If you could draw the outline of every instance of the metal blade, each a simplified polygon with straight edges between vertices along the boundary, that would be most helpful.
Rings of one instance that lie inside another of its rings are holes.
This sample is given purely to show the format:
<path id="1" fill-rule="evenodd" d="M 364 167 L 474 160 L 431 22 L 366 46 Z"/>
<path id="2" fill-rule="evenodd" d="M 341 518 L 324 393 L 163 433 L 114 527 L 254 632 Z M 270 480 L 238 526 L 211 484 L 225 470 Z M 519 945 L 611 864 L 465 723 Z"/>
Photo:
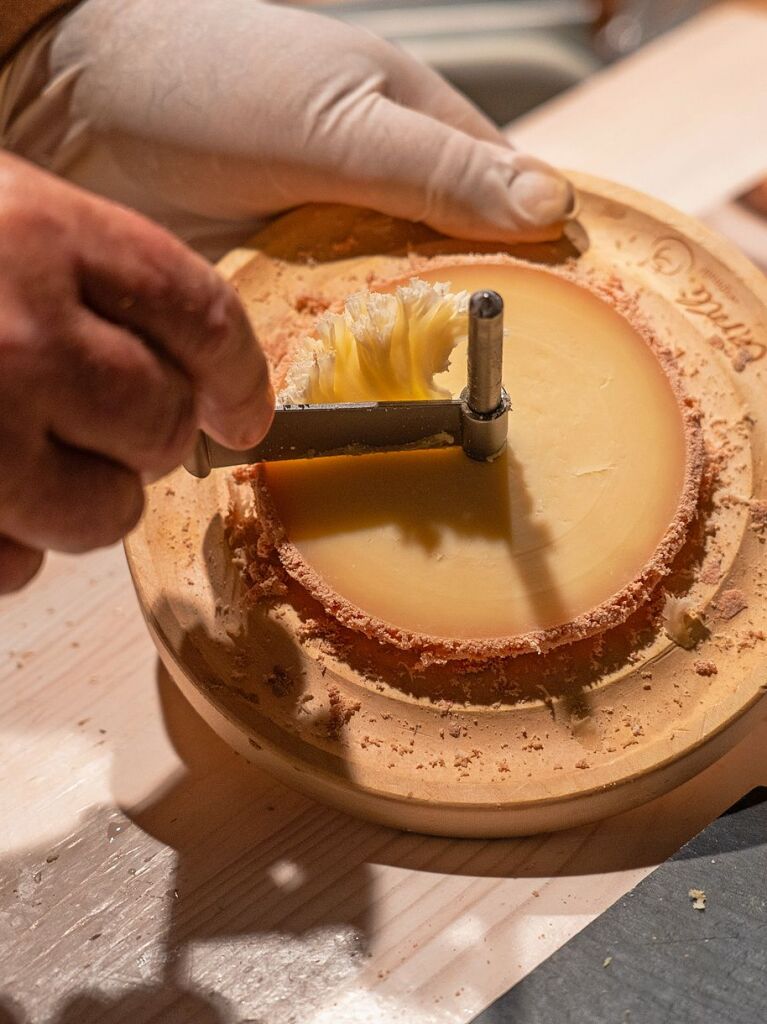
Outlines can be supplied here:
<path id="1" fill-rule="evenodd" d="M 429 400 L 389 402 L 283 406 L 276 409 L 273 424 L 264 440 L 254 447 L 243 451 L 229 449 L 201 433 L 195 451 L 185 463 L 186 468 L 196 476 L 203 477 L 213 468 L 270 461 L 281 461 L 346 454 L 357 455 L 379 452 L 447 447 L 461 444 L 464 433 L 460 400 Z"/>

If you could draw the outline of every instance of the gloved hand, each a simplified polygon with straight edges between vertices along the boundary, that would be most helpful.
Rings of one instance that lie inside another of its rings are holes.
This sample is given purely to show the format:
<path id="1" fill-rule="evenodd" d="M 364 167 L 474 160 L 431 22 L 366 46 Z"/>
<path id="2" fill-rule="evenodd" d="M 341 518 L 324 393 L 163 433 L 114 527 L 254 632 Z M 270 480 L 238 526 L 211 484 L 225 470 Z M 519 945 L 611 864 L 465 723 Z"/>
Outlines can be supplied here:
<path id="1" fill-rule="evenodd" d="M 572 188 L 562 175 L 532 157 L 515 151 L 488 120 L 432 71 L 376 36 L 319 15 L 249 0 L 86 0 L 60 25 L 51 55 L 53 72 L 69 81 L 81 69 L 71 96 L 69 117 L 78 137 L 74 155 L 55 168 L 71 180 L 127 202 L 168 224 L 183 237 L 193 237 L 201 219 L 247 223 L 308 201 L 346 202 L 429 224 L 439 230 L 471 239 L 504 240 L 553 237 L 574 205 Z"/>
<path id="2" fill-rule="evenodd" d="M 142 476 L 160 474 L 176 466 L 190 446 L 198 423 L 227 443 L 241 448 L 257 442 L 269 427 L 273 403 L 266 364 L 235 293 L 206 262 L 160 228 L 141 217 L 55 179 L 20 160 L 0 153 L 0 568 L 0 593 L 21 587 L 38 570 L 44 548 L 75 552 L 116 541 L 136 523 L 143 505 Z"/>

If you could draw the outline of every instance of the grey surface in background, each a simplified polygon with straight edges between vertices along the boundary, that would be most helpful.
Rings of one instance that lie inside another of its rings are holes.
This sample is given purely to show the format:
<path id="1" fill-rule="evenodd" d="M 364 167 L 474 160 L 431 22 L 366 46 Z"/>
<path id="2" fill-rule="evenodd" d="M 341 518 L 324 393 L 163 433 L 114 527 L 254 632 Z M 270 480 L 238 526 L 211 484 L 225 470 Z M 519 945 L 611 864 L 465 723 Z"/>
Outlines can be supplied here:
<path id="1" fill-rule="evenodd" d="M 592 46 L 593 27 L 599 5 L 591 0 L 477 0 L 422 0 L 418 2 L 387 0 L 360 1 L 322 7 L 322 12 L 381 35 L 439 71 L 501 126 L 587 77 L 605 63 Z"/>
<path id="2" fill-rule="evenodd" d="M 322 6 L 322 12 L 381 35 L 439 71 L 499 125 L 504 125 L 580 82 L 612 60 L 629 53 L 708 6 L 709 0 L 628 0 L 617 6 L 617 13 L 597 31 L 597 22 L 602 4 L 591 0 L 369 0 Z"/>
<path id="3" fill-rule="evenodd" d="M 474 1024 L 723 1024 L 763 1024 L 767 1019 L 767 787 L 757 789 L 711 825 L 474 1020 Z M 706 910 L 695 910 L 689 890 L 704 890 Z"/>

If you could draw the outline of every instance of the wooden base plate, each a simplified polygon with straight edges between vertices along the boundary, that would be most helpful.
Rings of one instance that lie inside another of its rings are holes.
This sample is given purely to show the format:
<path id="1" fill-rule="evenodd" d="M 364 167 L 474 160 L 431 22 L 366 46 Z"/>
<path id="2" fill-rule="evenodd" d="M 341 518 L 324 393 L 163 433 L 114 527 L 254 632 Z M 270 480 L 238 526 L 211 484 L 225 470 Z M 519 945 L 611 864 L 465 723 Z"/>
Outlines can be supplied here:
<path id="1" fill-rule="evenodd" d="M 767 289 L 763 276 L 735 250 L 695 222 L 638 193 L 582 175 L 573 175 L 582 197 L 579 219 L 559 242 L 512 247 L 508 251 L 534 263 L 573 260 L 585 270 L 617 275 L 659 334 L 677 352 L 688 390 L 702 405 L 704 430 L 716 471 L 700 522 L 668 586 L 706 614 L 693 651 L 673 644 L 651 608 L 600 640 L 583 642 L 546 657 L 529 655 L 468 675 L 455 665 L 419 671 L 414 659 L 347 634 L 344 642 L 330 641 L 315 628 L 317 609 L 297 587 L 273 607 L 248 606 L 224 536 L 224 519 L 233 486 L 223 470 L 200 483 L 181 470 L 150 488 L 146 514 L 126 546 L 136 589 L 153 638 L 171 675 L 203 717 L 236 749 L 284 781 L 347 812 L 400 828 L 450 836 L 508 836 L 564 828 L 624 810 L 684 782 L 741 738 L 767 683 L 767 626 L 762 529 L 767 527 L 764 408 Z M 307 315 L 296 289 L 318 293 L 343 272 L 373 265 L 378 276 L 399 277 L 408 265 L 408 250 L 430 255 L 498 249 L 442 239 L 421 227 L 345 207 L 306 207 L 285 216 L 223 261 L 222 269 L 247 296 L 265 296 L 251 311 L 257 330 L 266 337 L 292 308 Z"/>

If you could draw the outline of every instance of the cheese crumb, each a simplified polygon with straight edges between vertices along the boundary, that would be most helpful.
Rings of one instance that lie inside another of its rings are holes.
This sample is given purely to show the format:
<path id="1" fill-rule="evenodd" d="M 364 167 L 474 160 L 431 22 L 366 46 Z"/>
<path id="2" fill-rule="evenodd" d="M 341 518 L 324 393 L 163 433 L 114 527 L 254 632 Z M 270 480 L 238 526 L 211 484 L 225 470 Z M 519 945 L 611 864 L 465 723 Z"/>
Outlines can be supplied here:
<path id="1" fill-rule="evenodd" d="M 700 613 L 689 598 L 680 598 L 667 593 L 663 613 L 663 618 L 666 635 L 679 646 L 688 649 L 695 647 L 700 638 L 703 631 L 703 625 Z"/>
<path id="2" fill-rule="evenodd" d="M 695 910 L 702 911 L 706 911 L 706 894 L 704 890 L 695 888 L 691 888 L 688 893 L 689 898 L 693 901 L 692 905 Z"/>
<path id="3" fill-rule="evenodd" d="M 693 664 L 694 669 L 697 674 L 703 677 L 711 677 L 718 674 L 718 668 L 714 662 L 707 660 L 696 660 Z"/>

